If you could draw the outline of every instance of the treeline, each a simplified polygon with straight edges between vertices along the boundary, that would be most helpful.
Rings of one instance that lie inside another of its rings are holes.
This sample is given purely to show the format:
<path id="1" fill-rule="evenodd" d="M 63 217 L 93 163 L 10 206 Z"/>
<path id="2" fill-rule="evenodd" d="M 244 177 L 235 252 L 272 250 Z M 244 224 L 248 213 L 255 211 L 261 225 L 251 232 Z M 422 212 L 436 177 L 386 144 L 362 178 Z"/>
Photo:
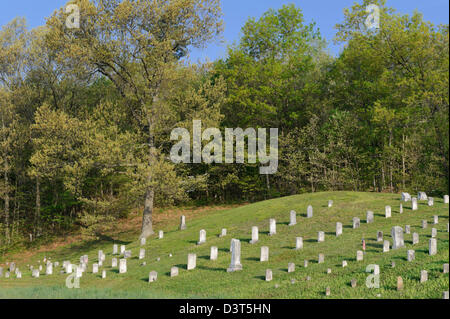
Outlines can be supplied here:
<path id="1" fill-rule="evenodd" d="M 317 26 L 305 23 L 301 10 L 293 5 L 267 11 L 262 17 L 248 20 L 242 29 L 242 38 L 229 48 L 226 58 L 206 64 L 188 64 L 186 58 L 190 48 L 203 46 L 219 35 L 222 29 L 220 3 L 216 0 L 139 1 L 99 0 L 76 0 L 80 10 L 80 27 L 73 29 L 66 26 L 67 15 L 62 9 L 54 13 L 43 27 L 28 30 L 24 19 L 16 18 L 0 30 L 0 248 L 3 252 L 18 244 L 34 244 L 54 234 L 64 234 L 80 229 L 86 236 L 98 236 L 114 223 L 107 222 L 125 216 L 134 209 L 143 209 L 142 237 L 151 235 L 153 206 L 177 205 L 191 201 L 199 203 L 217 203 L 233 201 L 254 201 L 299 193 L 335 190 L 390 192 L 423 190 L 437 197 L 448 193 L 449 133 L 449 25 L 435 26 L 425 21 L 420 13 L 400 15 L 380 2 L 380 29 L 369 29 L 365 26 L 367 1 L 346 10 L 344 22 L 336 26 L 336 41 L 346 45 L 338 57 L 331 56 Z M 204 127 L 233 128 L 279 128 L 279 168 L 275 175 L 259 175 L 259 164 L 172 164 L 168 155 L 173 144 L 169 135 L 176 126 L 191 129 L 193 119 L 201 119 Z"/>

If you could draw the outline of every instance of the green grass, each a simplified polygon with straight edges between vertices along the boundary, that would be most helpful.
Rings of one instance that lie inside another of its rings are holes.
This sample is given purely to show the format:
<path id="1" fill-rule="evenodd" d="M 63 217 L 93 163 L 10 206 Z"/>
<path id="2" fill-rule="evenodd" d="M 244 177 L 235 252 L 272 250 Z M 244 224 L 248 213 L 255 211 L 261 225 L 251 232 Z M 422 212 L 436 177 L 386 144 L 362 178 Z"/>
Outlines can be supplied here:
<path id="1" fill-rule="evenodd" d="M 449 289 L 449 275 L 442 272 L 443 264 L 449 262 L 448 205 L 436 197 L 434 207 L 428 207 L 426 202 L 419 202 L 419 211 L 411 211 L 410 203 L 404 204 L 404 214 L 399 214 L 400 194 L 387 194 L 344 192 L 331 192 L 299 195 L 262 202 L 226 211 L 212 212 L 202 217 L 187 220 L 188 230 L 177 231 L 178 219 L 166 226 L 164 239 L 160 240 L 154 236 L 147 240 L 146 266 L 141 266 L 142 261 L 138 260 L 139 244 L 136 236 L 131 243 L 132 234 L 123 234 L 118 244 L 125 244 L 132 250 L 133 258 L 128 261 L 128 273 L 119 274 L 117 269 L 111 269 L 112 243 L 107 241 L 80 243 L 60 248 L 45 254 L 54 261 L 78 263 L 80 255 L 89 254 L 89 268 L 80 281 L 81 289 L 69 289 L 65 287 L 66 275 L 59 273 L 60 268 L 54 270 L 55 275 L 32 278 L 25 264 L 18 264 L 23 273 L 23 279 L 0 278 L 0 298 L 338 298 L 442 298 L 442 293 Z M 386 253 L 382 253 L 382 243 L 376 243 L 377 230 L 383 231 L 385 238 L 391 240 L 390 233 L 392 227 L 411 225 L 411 233 L 416 232 L 420 233 L 420 244 L 412 246 L 412 234 L 405 234 L 405 248 Z M 230 261 L 230 238 L 241 239 L 243 272 L 226 273 Z M 368 275 L 365 271 L 368 264 L 379 264 L 381 272 L 379 289 L 370 289 L 364 284 Z M 99 248 L 107 254 L 105 268 L 108 277 L 102 280 L 99 274 L 92 274 L 92 263 L 96 261 Z M 431 237 L 431 227 L 438 228 L 438 255 L 428 256 L 428 241 Z M 187 253 L 197 253 L 197 270 L 186 271 Z M 361 240 L 364 236 L 368 245 L 363 262 L 356 262 L 356 251 L 361 249 Z M 260 226 L 260 243 L 253 245 L 249 244 L 252 226 Z M 259 258 L 261 246 L 270 246 L 270 262 L 260 263 Z M 269 218 L 277 218 L 277 235 L 268 237 Z M 207 230 L 207 243 L 200 246 L 196 245 L 200 229 Z M 210 246 L 219 246 L 219 257 L 217 261 L 209 261 Z M 289 227 L 289 212 L 292 208 L 298 213 L 297 225 Z M 334 234 L 336 221 L 344 224 L 344 234 L 337 239 Z M 367 209 L 375 212 L 375 222 L 371 224 L 364 223 Z M 399 293 L 396 289 L 396 276 L 403 276 L 405 289 Z M 295 251 L 295 237 L 304 237 L 304 250 Z M 416 261 L 406 262 L 407 249 L 416 250 Z M 180 267 L 180 276 L 173 278 L 168 276 L 171 266 Z M 148 283 L 149 271 L 158 271 L 158 282 Z M 420 270 L 427 270 L 429 274 L 428 282 L 420 284 Z M 361 218 L 361 227 L 353 231 L 352 226 L 352 217 Z M 306 207 L 311 204 L 314 208 L 314 217 L 306 220 Z M 392 207 L 392 218 L 384 219 L 384 208 L 387 204 Z M 268 268 L 273 270 L 273 282 L 267 282 L 263 279 Z M 324 243 L 317 243 L 317 231 L 323 231 L 327 234 Z M 288 262 L 296 263 L 296 272 L 287 274 Z M 37 260 L 43 258 L 43 254 L 39 254 L 27 263 L 37 266 Z M 228 229 L 228 236 L 224 238 L 217 237 L 223 227 Z M 325 253 L 325 263 L 317 264 L 318 253 Z M 433 215 L 439 215 L 439 225 L 432 225 Z M 351 288 L 350 283 L 353 278 L 358 280 L 358 288 Z M 428 219 L 428 229 L 422 229 L 420 222 Z M 325 287 L 331 287 L 331 297 L 325 297 Z M 329 199 L 335 201 L 332 208 L 326 207 Z M 342 260 L 348 260 L 348 267 L 342 268 Z M 303 268 L 304 260 L 309 260 L 309 267 Z M 327 268 L 332 268 L 332 273 L 327 275 Z M 390 267 L 394 260 L 396 268 Z"/>

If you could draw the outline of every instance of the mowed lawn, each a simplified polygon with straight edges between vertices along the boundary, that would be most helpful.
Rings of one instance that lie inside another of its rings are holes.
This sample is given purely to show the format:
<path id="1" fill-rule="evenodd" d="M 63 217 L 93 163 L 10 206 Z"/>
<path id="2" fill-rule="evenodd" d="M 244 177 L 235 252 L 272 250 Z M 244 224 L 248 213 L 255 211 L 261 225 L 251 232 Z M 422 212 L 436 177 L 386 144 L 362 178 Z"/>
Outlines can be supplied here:
<path id="1" fill-rule="evenodd" d="M 187 230 L 178 231 L 178 219 L 166 225 L 164 239 L 157 239 L 157 234 L 147 240 L 145 260 L 138 260 L 140 246 L 137 236 L 125 233 L 117 244 L 125 244 L 132 252 L 132 258 L 128 260 L 128 273 L 119 275 L 118 268 L 111 269 L 112 247 L 113 241 L 104 240 L 97 242 L 79 243 L 59 248 L 45 255 L 61 264 L 52 275 L 46 277 L 44 265 L 40 278 L 32 278 L 27 264 L 38 266 L 44 255 L 36 254 L 31 260 L 17 265 L 22 270 L 23 278 L 0 278 L 0 298 L 300 298 L 304 299 L 313 298 L 442 298 L 443 291 L 449 291 L 449 275 L 443 273 L 443 264 L 449 262 L 449 234 L 446 229 L 449 218 L 449 206 L 440 198 L 435 198 L 433 207 L 428 207 L 427 201 L 419 201 L 419 211 L 411 211 L 411 202 L 403 203 L 405 213 L 399 214 L 400 194 L 389 194 L 344 192 L 329 192 L 300 195 L 266 201 L 224 211 L 213 211 L 202 217 L 187 220 Z M 80 255 L 89 255 L 89 268 L 80 280 L 80 289 L 70 289 L 66 287 L 66 274 L 59 274 L 64 260 L 69 260 L 74 264 L 78 264 Z M 383 243 L 376 241 L 377 231 L 383 231 L 385 239 L 392 241 L 390 234 L 392 226 L 411 225 L 411 234 L 405 234 L 405 248 L 383 253 Z M 233 237 L 241 241 L 243 271 L 227 273 L 230 262 L 230 242 Z M 380 289 L 370 289 L 366 287 L 366 267 L 372 263 L 380 266 Z M 428 255 L 428 245 L 433 226 L 438 229 L 438 254 L 433 257 Z M 92 264 L 97 262 L 97 253 L 101 248 L 107 256 L 104 265 L 98 274 L 92 274 Z M 188 252 L 197 254 L 197 269 L 188 271 L 186 268 Z M 253 245 L 249 244 L 252 226 L 259 226 L 259 243 Z M 269 246 L 270 256 L 268 262 L 259 262 L 261 246 Z M 362 249 L 362 238 L 366 239 L 366 251 L 363 261 L 356 262 L 356 251 Z M 270 217 L 277 220 L 277 235 L 268 236 Z M 220 248 L 217 262 L 209 260 L 211 245 Z M 207 243 L 198 246 L 199 232 L 202 228 L 207 231 Z M 297 225 L 288 227 L 290 210 L 297 211 Z M 305 247 L 297 252 L 295 248 L 295 237 L 303 237 Z M 375 214 L 375 223 L 366 224 L 366 210 L 372 210 Z M 336 222 L 343 222 L 343 235 L 336 239 L 335 232 Z M 416 259 L 412 263 L 406 260 L 408 248 L 416 251 Z M 172 266 L 180 267 L 179 277 L 170 278 L 169 273 Z M 397 276 L 403 276 L 404 290 L 399 292 L 396 288 Z M 158 280 L 152 283 L 148 282 L 149 271 L 158 271 Z M 427 270 L 429 279 L 426 283 L 420 283 L 420 270 Z M 361 228 L 352 229 L 352 217 L 361 218 Z M 306 219 L 306 213 L 308 204 L 314 207 L 314 218 Z M 392 206 L 392 218 L 386 219 L 384 213 L 386 204 Z M 412 232 L 420 233 L 420 243 L 412 246 Z M 266 269 L 273 269 L 273 281 L 265 282 Z M 325 242 L 317 243 L 317 234 L 320 230 L 325 232 Z M 289 262 L 296 263 L 295 273 L 287 273 Z M 325 263 L 317 263 L 319 253 L 325 254 Z M 218 237 L 222 228 L 227 228 L 228 234 L 223 238 Z M 439 224 L 433 225 L 433 215 L 439 216 Z M 357 279 L 357 288 L 351 288 L 351 279 Z M 107 279 L 100 278 L 102 269 L 107 271 Z M 428 220 L 428 228 L 422 229 L 422 220 Z M 331 287 L 331 296 L 325 296 L 326 287 Z M 328 200 L 334 200 L 333 208 L 328 208 Z M 349 266 L 342 268 L 342 260 L 347 260 Z M 304 260 L 309 260 L 309 266 L 304 269 Z M 333 271 L 327 275 L 328 267 Z"/>

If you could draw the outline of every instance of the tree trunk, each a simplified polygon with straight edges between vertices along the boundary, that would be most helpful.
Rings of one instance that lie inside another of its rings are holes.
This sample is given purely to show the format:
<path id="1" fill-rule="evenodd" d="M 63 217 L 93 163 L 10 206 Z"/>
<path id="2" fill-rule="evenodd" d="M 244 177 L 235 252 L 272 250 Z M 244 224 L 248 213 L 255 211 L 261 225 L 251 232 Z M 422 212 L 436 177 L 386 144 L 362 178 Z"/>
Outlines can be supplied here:
<path id="1" fill-rule="evenodd" d="M 405 190 L 405 180 L 406 174 L 405 157 L 405 136 L 403 133 L 402 140 L 402 189 Z"/>
<path id="2" fill-rule="evenodd" d="M 34 232 L 35 236 L 33 237 L 37 238 L 40 234 L 40 216 L 41 208 L 40 189 L 40 184 L 39 177 L 36 177 L 36 202 L 35 221 L 35 228 Z"/>
<path id="3" fill-rule="evenodd" d="M 5 157 L 4 164 L 4 171 L 5 191 L 4 199 L 5 205 L 4 203 L 5 215 L 5 235 L 7 244 L 10 244 L 9 223 L 10 207 L 9 188 L 8 169 L 9 171 L 8 162 L 6 158 Z"/>

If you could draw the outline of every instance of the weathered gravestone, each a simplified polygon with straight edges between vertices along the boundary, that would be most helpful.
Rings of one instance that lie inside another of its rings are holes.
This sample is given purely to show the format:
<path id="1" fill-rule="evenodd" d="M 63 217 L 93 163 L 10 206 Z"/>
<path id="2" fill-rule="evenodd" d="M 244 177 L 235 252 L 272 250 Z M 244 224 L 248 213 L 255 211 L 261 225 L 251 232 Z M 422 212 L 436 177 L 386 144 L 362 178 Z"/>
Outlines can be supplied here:
<path id="1" fill-rule="evenodd" d="M 221 231 L 221 235 L 220 233 L 219 237 L 223 237 L 227 236 L 227 229 L 223 228 Z"/>
<path id="2" fill-rule="evenodd" d="M 143 248 L 141 248 L 139 252 L 139 260 L 141 260 L 145 258 L 145 256 L 146 250 Z"/>
<path id="3" fill-rule="evenodd" d="M 259 230 L 257 226 L 253 226 L 252 229 L 252 239 L 250 240 L 250 244 L 256 244 L 259 240 Z"/>
<path id="4" fill-rule="evenodd" d="M 437 236 L 437 229 L 436 228 L 432 228 L 431 236 L 432 238 L 436 238 Z"/>
<path id="5" fill-rule="evenodd" d="M 392 217 L 392 213 L 391 208 L 390 206 L 386 206 L 385 209 L 385 216 L 386 218 L 390 218 Z"/>
<path id="6" fill-rule="evenodd" d="M 48 262 L 46 266 L 46 270 L 45 274 L 48 275 L 52 275 L 53 273 L 53 264 L 50 262 Z"/>
<path id="7" fill-rule="evenodd" d="M 118 262 L 117 258 L 112 258 L 112 264 L 111 262 L 112 266 L 111 264 L 112 268 L 113 268 L 117 267 L 118 263 Z"/>
<path id="8" fill-rule="evenodd" d="M 296 248 L 294 249 L 298 250 L 303 249 L 303 237 L 296 237 Z"/>
<path id="9" fill-rule="evenodd" d="M 393 249 L 397 249 L 401 248 L 405 246 L 404 241 L 404 237 L 403 228 L 398 226 L 396 226 L 392 228 L 391 232 L 391 236 L 393 240 L 392 250 Z"/>
<path id="10" fill-rule="evenodd" d="M 366 214 L 366 223 L 373 223 L 374 221 L 374 212 L 372 211 L 367 211 Z"/>
<path id="11" fill-rule="evenodd" d="M 119 264 L 119 273 L 122 274 L 127 272 L 127 259 L 120 259 Z"/>
<path id="12" fill-rule="evenodd" d="M 319 231 L 318 234 L 318 242 L 320 243 L 325 241 L 325 233 L 323 231 Z"/>
<path id="13" fill-rule="evenodd" d="M 197 258 L 196 254 L 188 254 L 188 257 L 187 270 L 192 270 L 196 268 L 196 256 Z"/>
<path id="14" fill-rule="evenodd" d="M 382 242 L 383 240 L 383 233 L 382 231 L 378 231 L 377 234 L 377 242 Z"/>
<path id="15" fill-rule="evenodd" d="M 344 268 L 348 266 L 348 264 L 346 260 L 345 259 L 342 263 L 342 267 Z"/>
<path id="16" fill-rule="evenodd" d="M 422 220 L 422 229 L 426 229 L 428 225 L 427 220 Z"/>
<path id="17" fill-rule="evenodd" d="M 434 215 L 433 218 L 433 222 L 436 226 L 439 222 L 439 216 L 438 215 Z"/>
<path id="18" fill-rule="evenodd" d="M 333 200 L 329 200 L 328 203 L 328 208 L 331 208 L 333 205 Z"/>
<path id="19" fill-rule="evenodd" d="M 410 201 L 411 199 L 411 197 L 409 193 L 403 193 L 401 194 L 402 198 L 401 200 L 405 202 Z"/>
<path id="20" fill-rule="evenodd" d="M 418 195 L 418 200 L 422 201 L 426 201 L 428 199 L 426 193 L 424 192 L 419 192 Z"/>
<path id="21" fill-rule="evenodd" d="M 360 227 L 360 219 L 358 217 L 354 217 L 353 220 L 353 229 L 356 229 Z"/>
<path id="22" fill-rule="evenodd" d="M 120 248 L 120 254 L 123 255 L 126 249 L 126 246 L 125 245 L 121 245 Z"/>
<path id="23" fill-rule="evenodd" d="M 149 283 L 157 281 L 157 272 L 155 271 L 151 271 L 149 274 Z"/>
<path id="24" fill-rule="evenodd" d="M 180 221 L 180 223 L 179 230 L 183 230 L 187 229 L 186 221 L 186 217 L 185 216 L 181 216 Z"/>
<path id="25" fill-rule="evenodd" d="M 198 240 L 197 245 L 200 245 L 206 243 L 206 230 L 202 229 L 201 231 L 200 229 L 199 236 L 199 242 Z"/>
<path id="26" fill-rule="evenodd" d="M 94 263 L 92 267 L 93 267 L 92 272 L 94 274 L 98 273 L 99 269 L 99 265 L 95 263 Z"/>
<path id="27" fill-rule="evenodd" d="M 398 291 L 402 291 L 404 287 L 403 281 L 402 277 L 398 276 L 400 277 L 397 277 L 397 289 Z"/>
<path id="28" fill-rule="evenodd" d="M 343 224 L 339 222 L 337 222 L 336 225 L 336 237 L 338 237 L 342 235 L 343 233 Z"/>
<path id="29" fill-rule="evenodd" d="M 449 204 L 449 195 L 444 195 L 444 202 L 445 204 Z"/>
<path id="30" fill-rule="evenodd" d="M 293 210 L 291 211 L 290 212 L 290 221 L 289 226 L 293 226 L 297 224 L 296 216 L 296 212 Z"/>
<path id="31" fill-rule="evenodd" d="M 117 255 L 118 253 L 118 246 L 119 245 L 115 244 L 113 246 L 113 255 Z"/>
<path id="32" fill-rule="evenodd" d="M 443 272 L 444 274 L 449 273 L 449 264 L 447 263 L 443 265 Z"/>
<path id="33" fill-rule="evenodd" d="M 321 252 L 318 256 L 318 261 L 319 265 L 320 263 L 324 263 L 325 259 L 325 255 L 322 253 Z"/>
<path id="34" fill-rule="evenodd" d="M 227 272 L 241 271 L 243 268 L 241 262 L 241 243 L 240 241 L 236 239 L 232 239 L 231 244 L 232 248 L 231 253 L 231 262 L 229 267 L 227 270 Z"/>
<path id="35" fill-rule="evenodd" d="M 270 219 L 269 224 L 269 236 L 272 236 L 276 234 L 276 220 L 274 219 Z"/>
<path id="36" fill-rule="evenodd" d="M 218 256 L 218 247 L 214 246 L 212 246 L 210 250 L 210 260 L 214 260 L 213 261 L 217 260 Z"/>
<path id="37" fill-rule="evenodd" d="M 102 270 L 102 279 L 105 279 L 106 277 L 106 271 L 104 270 Z"/>
<path id="38" fill-rule="evenodd" d="M 269 260 L 269 247 L 265 246 L 264 246 L 262 248 L 261 246 L 260 262 L 265 262 Z"/>
<path id="39" fill-rule="evenodd" d="M 160 230 L 158 234 L 158 238 L 161 239 L 165 238 L 164 237 L 164 231 Z"/>
<path id="40" fill-rule="evenodd" d="M 400 204 L 399 211 L 400 214 L 403 214 L 403 204 Z"/>
<path id="41" fill-rule="evenodd" d="M 313 208 L 310 204 L 307 209 L 307 218 L 312 218 L 313 216 Z"/>
<path id="42" fill-rule="evenodd" d="M 407 253 L 407 261 L 410 262 L 414 261 L 415 259 L 415 251 L 413 250 L 408 250 Z"/>
<path id="43" fill-rule="evenodd" d="M 125 259 L 127 259 L 132 257 L 132 253 L 131 250 L 126 250 L 123 255 Z"/>
<path id="44" fill-rule="evenodd" d="M 436 238 L 431 238 L 429 241 L 429 255 L 432 256 L 437 254 L 437 242 Z"/>
<path id="45" fill-rule="evenodd" d="M 421 273 L 420 279 L 420 283 L 426 283 L 424 282 L 428 281 L 428 272 L 426 270 L 422 270 Z"/>
<path id="46" fill-rule="evenodd" d="M 170 273 L 170 277 L 175 277 L 179 275 L 179 271 L 178 267 L 172 267 Z"/>
<path id="47" fill-rule="evenodd" d="M 140 239 L 140 246 L 145 246 L 146 244 L 146 238 L 144 237 Z"/>
<path id="48" fill-rule="evenodd" d="M 430 197 L 428 199 L 428 206 L 434 206 L 434 198 Z"/>
<path id="49" fill-rule="evenodd" d="M 272 281 L 273 277 L 273 274 L 271 269 L 268 269 L 266 270 L 265 281 L 269 282 Z"/>
<path id="50" fill-rule="evenodd" d="M 413 211 L 418 210 L 418 205 L 417 198 L 413 197 L 411 201 L 412 202 L 411 206 L 412 204 L 412 209 Z"/>
<path id="51" fill-rule="evenodd" d="M 288 273 L 292 273 L 295 272 L 295 264 L 293 263 L 289 263 L 288 266 Z"/>
<path id="52" fill-rule="evenodd" d="M 410 234 L 411 230 L 411 229 L 410 225 L 405 225 L 405 234 Z"/>
<path id="53" fill-rule="evenodd" d="M 363 251 L 357 251 L 356 257 L 356 261 L 363 261 L 364 257 L 364 255 Z"/>
<path id="54" fill-rule="evenodd" d="M 390 242 L 387 240 L 385 240 L 383 244 L 383 252 L 385 253 L 390 251 Z"/>
<path id="55" fill-rule="evenodd" d="M 416 232 L 414 232 L 412 236 L 412 244 L 414 245 L 419 244 L 419 234 Z"/>

